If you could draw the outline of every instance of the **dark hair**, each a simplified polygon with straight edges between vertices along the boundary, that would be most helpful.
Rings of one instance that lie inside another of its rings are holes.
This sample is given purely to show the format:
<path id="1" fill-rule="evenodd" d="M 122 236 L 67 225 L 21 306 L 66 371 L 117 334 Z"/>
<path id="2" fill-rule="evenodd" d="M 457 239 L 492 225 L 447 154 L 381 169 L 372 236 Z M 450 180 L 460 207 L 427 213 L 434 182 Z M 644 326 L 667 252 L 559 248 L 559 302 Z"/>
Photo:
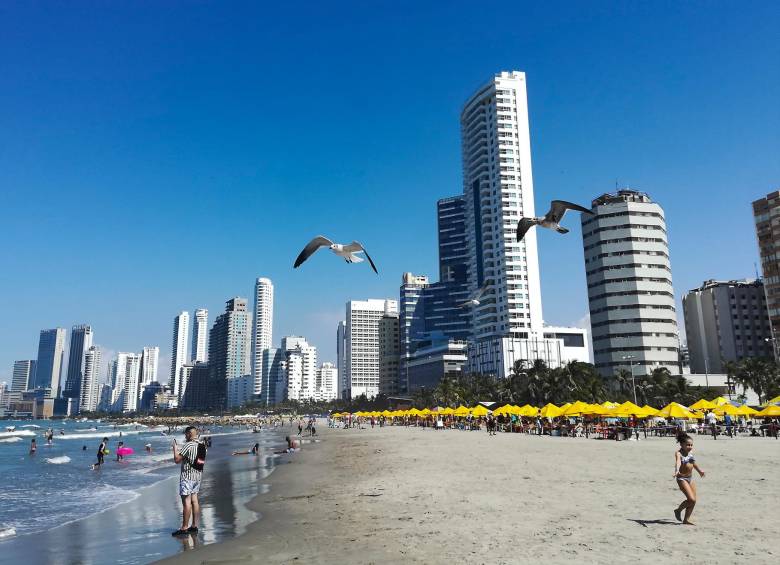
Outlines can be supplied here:
<path id="1" fill-rule="evenodd" d="M 185 436 L 186 435 L 191 431 L 196 429 L 196 427 L 194 426 L 187 426 L 184 431 Z"/>
<path id="2" fill-rule="evenodd" d="M 693 439 L 687 433 L 681 432 L 677 435 L 677 442 L 681 444 Z"/>

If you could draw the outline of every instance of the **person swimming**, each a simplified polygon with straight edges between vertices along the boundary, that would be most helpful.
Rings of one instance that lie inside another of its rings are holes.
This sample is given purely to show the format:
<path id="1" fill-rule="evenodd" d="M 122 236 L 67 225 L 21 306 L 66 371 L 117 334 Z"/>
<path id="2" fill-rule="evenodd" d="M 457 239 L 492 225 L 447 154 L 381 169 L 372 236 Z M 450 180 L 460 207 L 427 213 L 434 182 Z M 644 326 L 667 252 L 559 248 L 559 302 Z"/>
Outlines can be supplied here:
<path id="1" fill-rule="evenodd" d="M 676 437 L 680 445 L 679 450 L 675 452 L 675 469 L 674 476 L 680 490 L 685 494 L 686 498 L 678 507 L 674 512 L 675 517 L 684 524 L 689 525 L 695 525 L 689 520 L 697 500 L 697 493 L 695 484 L 693 482 L 693 471 L 695 469 L 703 479 L 706 473 L 697 465 L 695 457 L 692 452 L 693 446 L 693 441 L 691 437 L 685 433 L 681 433 Z M 680 514 L 685 510 L 684 517 Z"/>
<path id="2" fill-rule="evenodd" d="M 258 455 L 259 451 L 259 443 L 255 443 L 251 450 L 245 451 L 236 451 L 232 452 L 232 455 L 245 455 L 249 454 L 254 455 Z"/>
<path id="3" fill-rule="evenodd" d="M 32 438 L 30 446 L 30 450 L 28 454 L 33 455 L 35 454 L 37 450 L 37 446 L 36 439 Z"/>

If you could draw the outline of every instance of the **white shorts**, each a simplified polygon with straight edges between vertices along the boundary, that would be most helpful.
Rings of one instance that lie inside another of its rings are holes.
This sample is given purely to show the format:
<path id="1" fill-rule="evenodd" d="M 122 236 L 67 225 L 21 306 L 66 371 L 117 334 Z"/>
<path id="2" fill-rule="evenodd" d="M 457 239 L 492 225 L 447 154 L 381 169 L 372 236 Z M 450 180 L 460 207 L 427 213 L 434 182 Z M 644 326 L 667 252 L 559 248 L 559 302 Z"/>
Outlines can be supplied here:
<path id="1" fill-rule="evenodd" d="M 200 480 L 194 480 L 180 479 L 179 488 L 179 496 L 186 496 L 199 493 L 200 485 Z"/>

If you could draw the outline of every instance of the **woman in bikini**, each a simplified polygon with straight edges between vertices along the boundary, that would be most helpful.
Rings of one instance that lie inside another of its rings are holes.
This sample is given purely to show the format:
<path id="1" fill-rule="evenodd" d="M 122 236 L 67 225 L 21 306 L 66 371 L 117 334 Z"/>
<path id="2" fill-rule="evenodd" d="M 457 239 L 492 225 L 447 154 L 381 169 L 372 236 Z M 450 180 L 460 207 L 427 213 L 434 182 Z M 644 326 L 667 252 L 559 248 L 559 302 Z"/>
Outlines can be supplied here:
<path id="1" fill-rule="evenodd" d="M 691 437 L 684 433 L 680 433 L 677 438 L 681 448 L 675 452 L 675 471 L 674 476 L 681 491 L 685 494 L 686 498 L 678 507 L 674 512 L 675 517 L 687 525 L 695 525 L 689 520 L 697 499 L 696 487 L 693 481 L 693 470 L 695 469 L 703 479 L 705 472 L 699 468 L 692 452 L 693 446 L 693 441 Z M 680 515 L 685 508 L 684 517 Z"/>

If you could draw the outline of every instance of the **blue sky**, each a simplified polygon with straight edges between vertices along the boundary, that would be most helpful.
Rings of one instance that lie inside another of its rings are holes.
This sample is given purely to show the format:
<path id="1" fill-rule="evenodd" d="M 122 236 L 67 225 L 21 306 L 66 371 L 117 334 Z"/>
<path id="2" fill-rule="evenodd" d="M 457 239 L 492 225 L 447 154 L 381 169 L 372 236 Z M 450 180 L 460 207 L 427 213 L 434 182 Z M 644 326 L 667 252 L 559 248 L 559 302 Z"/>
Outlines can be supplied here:
<path id="1" fill-rule="evenodd" d="M 403 271 L 436 275 L 435 200 L 462 192 L 458 114 L 464 100 L 495 72 L 514 69 L 527 72 L 536 203 L 542 209 L 552 197 L 585 202 L 619 184 L 646 191 L 666 209 L 675 290 L 678 296 L 709 278 L 751 277 L 757 257 L 750 202 L 780 186 L 780 46 L 777 41 L 780 7 L 777 3 L 506 3 L 495 9 L 464 2 L 351 2 L 345 3 L 101 2 L 0 4 L 0 302 L 0 381 L 9 378 L 13 360 L 35 357 L 39 329 L 87 322 L 95 326 L 96 342 L 111 352 L 160 345 L 163 377 L 168 371 L 172 319 L 179 310 L 208 307 L 211 321 L 232 295 L 250 296 L 255 276 L 269 276 L 276 283 L 275 336 L 303 334 L 320 348 L 320 360 L 335 360 L 335 327 L 349 298 L 396 297 Z M 575 323 L 588 313 L 578 219 L 571 217 L 569 237 L 546 232 L 539 237 L 545 319 L 552 323 Z M 318 232 L 340 240 L 361 239 L 379 265 L 380 277 L 363 265 L 349 266 L 323 254 L 294 272 L 290 265 L 303 244 Z"/>

